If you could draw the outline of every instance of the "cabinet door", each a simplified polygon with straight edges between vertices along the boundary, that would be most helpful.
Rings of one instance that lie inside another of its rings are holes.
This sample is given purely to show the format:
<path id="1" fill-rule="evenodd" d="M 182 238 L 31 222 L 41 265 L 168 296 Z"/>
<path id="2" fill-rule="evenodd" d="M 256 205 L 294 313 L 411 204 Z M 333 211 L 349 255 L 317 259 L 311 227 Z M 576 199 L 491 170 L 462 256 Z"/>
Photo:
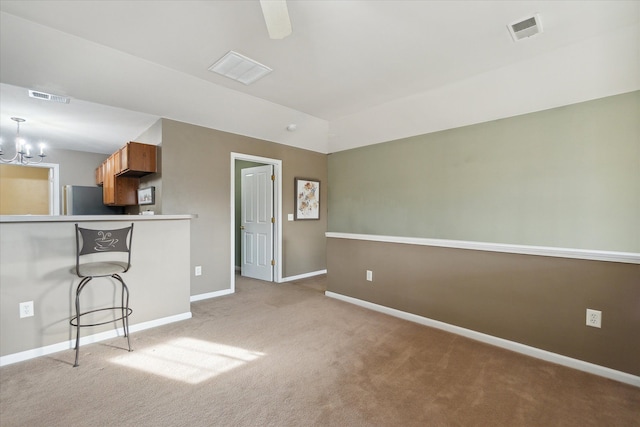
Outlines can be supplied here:
<path id="1" fill-rule="evenodd" d="M 119 173 L 126 171 L 130 169 L 129 162 L 129 144 L 127 144 L 118 151 L 120 159 L 120 168 L 118 172 Z"/>
<path id="2" fill-rule="evenodd" d="M 157 148 L 155 145 L 145 144 L 134 142 L 129 142 L 126 146 L 121 149 L 120 159 L 122 167 L 120 172 L 124 175 L 131 176 L 138 176 L 138 177 L 157 172 Z"/>
<path id="3" fill-rule="evenodd" d="M 112 155 L 114 159 L 113 161 L 114 163 L 113 167 L 114 173 L 114 175 L 117 175 L 121 173 L 123 169 L 122 167 L 121 156 L 121 150 L 120 150 L 118 151 L 117 151 Z"/>
<path id="4" fill-rule="evenodd" d="M 103 185 L 104 177 L 104 163 L 97 168 L 96 167 L 95 175 L 96 185 L 101 186 Z"/>
<path id="5" fill-rule="evenodd" d="M 116 176 L 116 171 L 121 160 L 120 153 L 116 152 L 105 161 L 103 171 L 103 204 L 113 206 L 124 206 L 137 205 L 137 191 L 139 184 L 139 178 L 133 177 Z"/>
<path id="6" fill-rule="evenodd" d="M 113 155 L 108 158 L 104 164 L 103 175 L 103 203 L 106 205 L 113 205 L 115 202 L 115 173 L 114 164 L 115 160 Z"/>
<path id="7" fill-rule="evenodd" d="M 121 177 L 115 177 L 114 193 L 114 205 L 119 206 L 128 206 L 137 204 L 137 191 L 139 182 L 139 178 Z"/>

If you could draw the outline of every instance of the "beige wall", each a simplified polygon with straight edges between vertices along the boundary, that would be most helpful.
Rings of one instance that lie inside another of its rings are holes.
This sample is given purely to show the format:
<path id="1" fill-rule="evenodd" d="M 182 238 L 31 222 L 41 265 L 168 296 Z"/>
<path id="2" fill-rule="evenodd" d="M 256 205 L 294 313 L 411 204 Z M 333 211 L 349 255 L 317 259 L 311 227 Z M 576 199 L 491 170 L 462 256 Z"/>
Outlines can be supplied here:
<path id="1" fill-rule="evenodd" d="M 70 185 L 95 186 L 95 170 L 108 156 L 108 154 L 84 152 L 71 150 L 51 149 L 47 151 L 47 156 L 44 161 L 47 163 L 59 164 L 60 182 L 60 186 Z"/>
<path id="2" fill-rule="evenodd" d="M 231 152 L 282 160 L 283 224 L 283 277 L 293 276 L 325 269 L 325 237 L 327 216 L 326 203 L 321 205 L 322 211 L 319 221 L 286 222 L 286 215 L 294 210 L 294 177 L 318 178 L 323 183 L 327 183 L 327 156 L 310 151 L 170 120 L 162 119 L 162 214 L 190 213 L 199 216 L 192 221 L 191 236 L 191 273 L 196 265 L 202 266 L 203 272 L 202 276 L 191 278 L 191 294 L 196 295 L 229 289 L 232 258 L 231 223 L 231 207 L 234 202 L 231 198 Z M 327 185 L 321 187 L 323 201 L 327 199 Z"/>
<path id="3" fill-rule="evenodd" d="M 53 345 L 63 345 L 76 336 L 68 322 L 74 312 L 74 295 L 79 278 L 70 271 L 75 264 L 75 220 L 67 220 L 63 217 L 56 217 L 60 221 L 0 222 L 0 339 L 0 355 L 5 356 Z M 189 288 L 189 220 L 138 220 L 137 216 L 110 221 L 82 221 L 83 226 L 90 228 L 117 229 L 128 225 L 127 221 L 135 221 L 132 248 L 132 268 L 122 276 L 130 288 L 130 306 L 134 309 L 129 323 L 134 330 L 137 325 L 190 313 Z M 97 277 L 83 294 L 83 307 L 105 307 L 110 303 L 119 307 L 119 293 L 115 294 L 115 279 Z M 34 301 L 34 317 L 19 318 L 19 302 Z M 113 323 L 95 327 L 83 328 L 81 336 L 89 336 L 100 332 L 113 331 Z M 69 351 L 69 361 L 74 356 Z"/>

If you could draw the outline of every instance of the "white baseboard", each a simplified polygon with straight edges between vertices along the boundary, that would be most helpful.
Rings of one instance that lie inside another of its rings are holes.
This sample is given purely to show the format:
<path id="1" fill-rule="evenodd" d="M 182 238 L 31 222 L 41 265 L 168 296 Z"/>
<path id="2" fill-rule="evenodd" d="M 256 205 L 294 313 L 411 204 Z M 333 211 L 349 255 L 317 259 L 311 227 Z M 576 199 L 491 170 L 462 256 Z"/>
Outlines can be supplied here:
<path id="1" fill-rule="evenodd" d="M 0 367 L 46 355 L 66 350 L 73 349 L 75 345 L 75 339 L 67 341 L 4 356 L 0 357 Z M 184 320 L 190 319 L 192 316 L 191 312 L 188 312 L 180 314 L 166 317 L 129 326 L 130 333 L 138 332 L 144 330 Z M 123 336 L 123 328 L 119 328 L 99 333 L 84 337 L 81 336 L 80 343 L 81 346 L 102 341 L 120 336 Z"/>
<path id="2" fill-rule="evenodd" d="M 620 371 L 547 351 L 475 331 L 442 322 L 373 303 L 333 292 L 325 291 L 326 296 L 399 318 L 459 335 L 478 341 L 516 352 L 522 354 L 607 378 L 634 386 L 640 387 L 640 377 Z"/>
<path id="3" fill-rule="evenodd" d="M 327 270 L 325 268 L 324 270 L 320 270 L 318 271 L 301 274 L 299 275 L 286 277 L 281 279 L 280 282 L 281 283 L 293 281 L 316 276 L 320 275 L 327 274 Z"/>
<path id="4" fill-rule="evenodd" d="M 190 298 L 190 302 L 194 302 L 202 300 L 214 298 L 226 295 L 233 294 L 235 290 L 229 289 L 223 289 L 225 290 L 215 291 L 213 292 L 196 295 L 191 296 Z"/>

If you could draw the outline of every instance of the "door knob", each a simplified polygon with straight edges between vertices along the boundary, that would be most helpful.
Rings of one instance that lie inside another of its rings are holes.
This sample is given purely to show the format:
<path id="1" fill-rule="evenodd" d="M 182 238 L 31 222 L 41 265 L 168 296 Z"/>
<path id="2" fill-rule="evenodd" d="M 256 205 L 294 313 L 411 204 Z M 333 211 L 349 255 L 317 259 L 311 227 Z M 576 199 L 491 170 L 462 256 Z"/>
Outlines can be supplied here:
<path id="1" fill-rule="evenodd" d="M 246 228 L 243 226 L 241 226 L 240 229 L 243 230 Z"/>

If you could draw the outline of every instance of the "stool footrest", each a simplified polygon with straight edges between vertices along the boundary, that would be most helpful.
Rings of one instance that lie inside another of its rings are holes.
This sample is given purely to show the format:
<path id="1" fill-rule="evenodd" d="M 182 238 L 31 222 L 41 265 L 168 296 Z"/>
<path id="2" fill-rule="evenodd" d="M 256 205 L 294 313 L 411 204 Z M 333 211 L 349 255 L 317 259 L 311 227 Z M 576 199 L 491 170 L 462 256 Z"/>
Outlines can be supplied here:
<path id="1" fill-rule="evenodd" d="M 131 315 L 133 311 L 131 308 L 121 307 L 108 307 L 89 311 L 81 313 L 75 316 L 70 319 L 70 325 L 78 327 L 89 327 L 102 325 L 111 323 L 116 322 L 125 318 Z M 78 323 L 79 318 L 86 315 L 97 312 L 104 311 L 116 311 L 114 310 L 121 311 L 126 310 L 126 314 L 117 318 L 98 323 L 86 324 Z"/>

